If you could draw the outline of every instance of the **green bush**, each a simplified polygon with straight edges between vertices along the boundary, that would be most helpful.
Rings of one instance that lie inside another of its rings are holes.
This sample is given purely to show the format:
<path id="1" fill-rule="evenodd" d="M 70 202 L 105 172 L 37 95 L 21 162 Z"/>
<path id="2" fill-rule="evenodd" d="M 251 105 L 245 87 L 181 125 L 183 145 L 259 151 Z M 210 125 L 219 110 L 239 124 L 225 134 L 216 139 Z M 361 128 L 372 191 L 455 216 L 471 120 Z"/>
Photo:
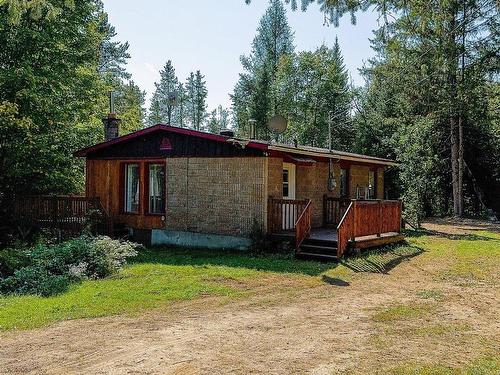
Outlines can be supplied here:
<path id="1" fill-rule="evenodd" d="M 18 259 L 13 257 L 5 271 L 0 277 L 0 294 L 35 294 L 46 296 L 60 293 L 66 290 L 71 282 L 75 282 L 86 279 L 94 279 L 106 277 L 119 270 L 129 257 L 137 255 L 137 244 L 115 240 L 105 236 L 98 237 L 83 236 L 57 244 L 39 244 L 25 252 L 26 259 Z"/>
<path id="2" fill-rule="evenodd" d="M 0 279 L 8 277 L 13 275 L 15 271 L 29 264 L 29 257 L 26 251 L 23 247 L 20 246 L 16 247 L 11 247 L 3 249 L 0 249 Z"/>
<path id="3" fill-rule="evenodd" d="M 26 294 L 35 294 L 43 296 L 48 296 L 66 291 L 70 283 L 69 277 L 62 275 L 56 275 L 49 272 L 48 270 L 38 266 L 28 266 L 16 271 L 13 276 L 7 278 L 2 282 L 1 287 L 5 293 Z"/>

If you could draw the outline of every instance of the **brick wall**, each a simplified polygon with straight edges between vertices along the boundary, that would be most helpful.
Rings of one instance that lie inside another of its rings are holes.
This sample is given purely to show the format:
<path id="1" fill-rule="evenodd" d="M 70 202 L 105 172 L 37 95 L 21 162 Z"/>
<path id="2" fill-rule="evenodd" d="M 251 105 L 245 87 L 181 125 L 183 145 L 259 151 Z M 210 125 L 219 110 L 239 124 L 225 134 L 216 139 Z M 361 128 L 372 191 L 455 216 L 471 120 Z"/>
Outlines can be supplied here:
<path id="1" fill-rule="evenodd" d="M 166 229 L 240 236 L 246 236 L 250 233 L 254 218 L 264 226 L 267 201 L 266 184 L 267 177 L 266 173 L 267 158 L 249 157 L 240 158 L 167 158 L 167 206 Z"/>
<path id="2" fill-rule="evenodd" d="M 267 182 L 268 196 L 275 198 L 282 198 L 283 190 L 282 184 L 283 176 L 283 160 L 280 158 L 267 158 L 268 162 L 267 167 L 267 173 L 268 177 Z"/>
<path id="3" fill-rule="evenodd" d="M 312 226 L 321 226 L 323 223 L 323 197 L 326 193 L 330 196 L 338 197 L 340 192 L 340 169 L 339 165 L 334 163 L 333 166 L 334 175 L 337 183 L 333 192 L 328 192 L 328 174 L 329 168 L 327 162 L 318 162 L 311 166 L 297 166 L 296 189 L 296 199 L 311 199 L 313 207 Z"/>

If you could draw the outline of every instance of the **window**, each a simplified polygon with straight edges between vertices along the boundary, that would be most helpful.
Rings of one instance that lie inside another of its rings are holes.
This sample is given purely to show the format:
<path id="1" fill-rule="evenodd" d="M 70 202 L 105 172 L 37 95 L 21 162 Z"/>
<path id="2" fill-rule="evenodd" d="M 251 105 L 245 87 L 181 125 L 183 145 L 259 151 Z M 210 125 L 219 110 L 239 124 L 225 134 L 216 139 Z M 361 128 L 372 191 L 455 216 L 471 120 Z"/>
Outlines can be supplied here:
<path id="1" fill-rule="evenodd" d="M 347 197 L 349 196 L 348 185 L 348 173 L 347 169 L 341 169 L 340 172 L 340 196 L 343 197 Z"/>
<path id="2" fill-rule="evenodd" d="M 149 171 L 148 188 L 148 197 L 149 213 L 154 214 L 163 214 L 165 211 L 165 168 L 163 164 L 149 164 L 148 171 Z"/>
<path id="3" fill-rule="evenodd" d="M 376 197 L 376 176 L 375 171 L 371 170 L 369 172 L 369 186 L 368 184 L 369 192 L 369 198 L 371 199 L 375 199 Z"/>
<path id="4" fill-rule="evenodd" d="M 140 198 L 139 185 L 139 164 L 125 164 L 124 183 L 125 188 L 124 201 L 124 212 L 129 213 L 139 213 L 139 202 Z"/>
<path id="5" fill-rule="evenodd" d="M 283 197 L 285 198 L 289 197 L 289 170 L 287 169 L 283 169 Z"/>

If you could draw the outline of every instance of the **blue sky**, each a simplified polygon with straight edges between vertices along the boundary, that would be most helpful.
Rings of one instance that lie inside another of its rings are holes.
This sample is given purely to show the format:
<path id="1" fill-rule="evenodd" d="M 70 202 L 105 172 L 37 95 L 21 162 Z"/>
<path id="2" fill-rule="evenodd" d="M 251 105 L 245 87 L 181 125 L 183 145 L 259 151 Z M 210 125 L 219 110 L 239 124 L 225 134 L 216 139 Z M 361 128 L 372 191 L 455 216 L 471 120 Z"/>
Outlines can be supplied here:
<path id="1" fill-rule="evenodd" d="M 208 109 L 211 110 L 220 104 L 229 108 L 230 102 L 229 97 L 241 71 L 240 55 L 249 53 L 251 43 L 255 35 L 259 20 L 268 5 L 268 0 L 252 0 L 251 5 L 245 5 L 244 0 L 108 0 L 104 0 L 105 9 L 108 13 L 110 21 L 116 28 L 119 40 L 129 41 L 131 58 L 127 67 L 135 82 L 147 92 L 148 106 L 150 97 L 154 89 L 154 82 L 159 80 L 159 71 L 168 59 L 172 60 L 179 80 L 184 80 L 191 71 L 200 70 L 205 76 L 208 88 Z M 373 54 L 369 46 L 369 40 L 372 36 L 372 30 L 377 28 L 377 16 L 372 13 L 362 13 L 358 15 L 357 25 L 351 25 L 349 16 L 342 18 L 339 28 L 323 26 L 323 17 L 314 3 L 307 12 L 292 12 L 287 4 L 289 22 L 295 33 L 295 42 L 296 50 L 313 50 L 323 43 L 331 47 L 337 35 L 344 56 L 345 62 L 355 84 L 359 85 L 363 83 L 357 69 Z"/>

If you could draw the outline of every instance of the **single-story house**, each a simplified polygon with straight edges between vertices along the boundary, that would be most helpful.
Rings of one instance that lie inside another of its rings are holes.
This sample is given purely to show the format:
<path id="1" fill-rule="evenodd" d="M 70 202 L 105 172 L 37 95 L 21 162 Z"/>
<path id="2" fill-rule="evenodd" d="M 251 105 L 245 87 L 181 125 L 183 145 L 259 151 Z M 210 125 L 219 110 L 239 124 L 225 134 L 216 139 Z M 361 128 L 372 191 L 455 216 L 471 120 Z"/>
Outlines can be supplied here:
<path id="1" fill-rule="evenodd" d="M 336 236 L 336 229 L 351 204 L 357 202 L 359 208 L 363 202 L 377 203 L 377 220 L 382 221 L 386 207 L 391 201 L 384 201 L 384 171 L 396 165 L 394 161 L 370 156 L 306 146 L 282 144 L 254 139 L 239 139 L 229 131 L 214 134 L 160 124 L 122 136 L 117 135 L 118 120 L 109 115 L 106 131 L 107 141 L 74 152 L 74 157 L 86 157 L 86 197 L 99 198 L 104 209 L 116 225 L 126 226 L 135 236 L 153 245 L 165 244 L 187 246 L 242 248 L 248 246 L 252 229 L 258 227 L 265 233 L 280 235 L 294 234 L 298 249 L 306 237 L 310 237 L 315 228 L 334 228 L 330 231 Z M 399 232 L 399 224 L 384 228 L 377 228 L 349 234 L 348 242 L 359 234 L 378 235 Z"/>

